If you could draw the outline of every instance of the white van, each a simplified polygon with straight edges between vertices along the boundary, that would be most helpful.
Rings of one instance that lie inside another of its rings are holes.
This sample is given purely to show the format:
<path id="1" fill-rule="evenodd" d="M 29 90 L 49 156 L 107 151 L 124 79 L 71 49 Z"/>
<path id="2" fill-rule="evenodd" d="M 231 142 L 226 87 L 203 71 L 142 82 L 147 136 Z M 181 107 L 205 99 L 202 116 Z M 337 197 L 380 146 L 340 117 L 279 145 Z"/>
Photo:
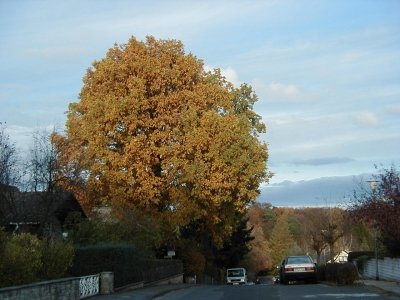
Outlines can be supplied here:
<path id="1" fill-rule="evenodd" d="M 226 277 L 227 283 L 232 285 L 245 284 L 247 283 L 247 276 L 246 269 L 244 268 L 229 268 L 231 269 L 227 269 Z"/>

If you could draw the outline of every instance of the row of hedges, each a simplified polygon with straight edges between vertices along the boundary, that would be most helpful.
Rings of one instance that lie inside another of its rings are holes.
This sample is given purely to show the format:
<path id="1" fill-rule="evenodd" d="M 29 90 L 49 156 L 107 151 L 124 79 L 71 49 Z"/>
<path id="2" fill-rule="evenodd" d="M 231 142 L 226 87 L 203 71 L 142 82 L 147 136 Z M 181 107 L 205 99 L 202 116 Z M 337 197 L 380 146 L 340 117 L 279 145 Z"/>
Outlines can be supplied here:
<path id="1" fill-rule="evenodd" d="M 358 271 L 356 266 L 352 263 L 337 263 L 329 264 L 322 266 L 318 266 L 318 272 L 319 280 L 324 280 L 334 282 L 341 285 L 349 285 L 354 283 L 358 278 Z"/>
<path id="2" fill-rule="evenodd" d="M 108 271 L 114 272 L 114 286 L 117 288 L 133 283 L 142 281 L 146 282 L 150 282 L 165 278 L 174 275 L 183 273 L 182 263 L 178 260 L 156 260 L 142 259 L 134 246 L 125 244 L 105 244 L 101 245 L 78 247 L 75 250 L 75 255 L 72 268 L 70 270 L 70 276 L 83 276 Z"/>

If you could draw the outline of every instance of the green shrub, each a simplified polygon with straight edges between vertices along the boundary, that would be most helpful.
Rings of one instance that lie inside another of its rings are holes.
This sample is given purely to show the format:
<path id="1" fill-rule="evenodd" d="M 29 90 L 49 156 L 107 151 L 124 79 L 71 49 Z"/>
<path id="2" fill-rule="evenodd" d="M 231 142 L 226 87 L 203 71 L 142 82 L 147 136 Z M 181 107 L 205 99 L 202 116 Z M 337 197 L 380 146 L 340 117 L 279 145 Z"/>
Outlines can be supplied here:
<path id="1" fill-rule="evenodd" d="M 30 283 L 35 281 L 53 279 L 63 277 L 70 266 L 72 262 L 74 251 L 72 244 L 68 244 L 58 240 L 46 240 L 42 241 L 34 235 L 27 233 L 23 233 L 7 237 L 4 231 L 0 230 L 0 287 L 12 286 Z"/>
<path id="2" fill-rule="evenodd" d="M 1 257 L 0 266 L 0 285 L 2 287 L 29 283 L 40 279 L 40 271 L 42 264 L 41 241 L 35 236 L 28 233 L 22 233 L 14 236 L 5 244 Z"/>
<path id="3" fill-rule="evenodd" d="M 72 265 L 74 254 L 74 248 L 72 243 L 67 243 L 60 240 L 43 240 L 41 250 L 43 259 L 42 264 L 40 275 L 40 279 L 54 279 L 63 277 L 67 272 L 67 271 Z"/>

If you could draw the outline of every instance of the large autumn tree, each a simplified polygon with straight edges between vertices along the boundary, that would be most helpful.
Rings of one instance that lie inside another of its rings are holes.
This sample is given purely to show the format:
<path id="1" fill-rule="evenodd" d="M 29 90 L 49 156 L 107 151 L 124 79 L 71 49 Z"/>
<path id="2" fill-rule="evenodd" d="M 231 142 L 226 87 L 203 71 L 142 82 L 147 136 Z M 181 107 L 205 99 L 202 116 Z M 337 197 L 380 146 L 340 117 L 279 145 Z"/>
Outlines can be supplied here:
<path id="1" fill-rule="evenodd" d="M 234 216 L 257 198 L 260 183 L 268 180 L 269 174 L 266 170 L 267 146 L 258 140 L 258 134 L 266 131 L 260 117 L 252 110 L 257 98 L 249 85 L 244 84 L 237 88 L 225 79 L 218 70 L 206 72 L 203 67 L 203 62 L 191 54 L 186 54 L 180 41 L 172 40 L 158 40 L 149 36 L 144 42 L 131 38 L 127 44 L 116 45 L 108 51 L 106 57 L 93 63 L 86 73 L 78 102 L 69 104 L 65 136 L 56 135 L 52 138 L 58 148 L 63 165 L 60 175 L 64 180 L 64 186 L 73 189 L 79 188 L 79 197 L 86 207 L 103 204 L 131 209 L 139 209 L 145 213 L 156 214 L 165 217 L 172 232 L 178 233 L 179 229 L 198 219 L 206 220 L 207 228 L 216 244 L 222 245 L 223 239 L 231 234 L 237 222 Z"/>

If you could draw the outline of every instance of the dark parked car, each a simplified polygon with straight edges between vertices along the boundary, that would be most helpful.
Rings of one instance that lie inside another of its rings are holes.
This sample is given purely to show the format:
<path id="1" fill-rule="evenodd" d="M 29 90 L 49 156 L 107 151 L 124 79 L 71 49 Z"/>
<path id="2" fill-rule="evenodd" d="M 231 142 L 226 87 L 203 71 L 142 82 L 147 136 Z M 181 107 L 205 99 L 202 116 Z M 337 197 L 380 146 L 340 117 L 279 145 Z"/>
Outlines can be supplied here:
<path id="1" fill-rule="evenodd" d="M 301 280 L 313 282 L 317 282 L 317 270 L 316 265 L 313 261 L 310 256 L 287 256 L 282 262 L 279 272 L 280 283 L 286 284 L 290 281 L 296 281 Z"/>

